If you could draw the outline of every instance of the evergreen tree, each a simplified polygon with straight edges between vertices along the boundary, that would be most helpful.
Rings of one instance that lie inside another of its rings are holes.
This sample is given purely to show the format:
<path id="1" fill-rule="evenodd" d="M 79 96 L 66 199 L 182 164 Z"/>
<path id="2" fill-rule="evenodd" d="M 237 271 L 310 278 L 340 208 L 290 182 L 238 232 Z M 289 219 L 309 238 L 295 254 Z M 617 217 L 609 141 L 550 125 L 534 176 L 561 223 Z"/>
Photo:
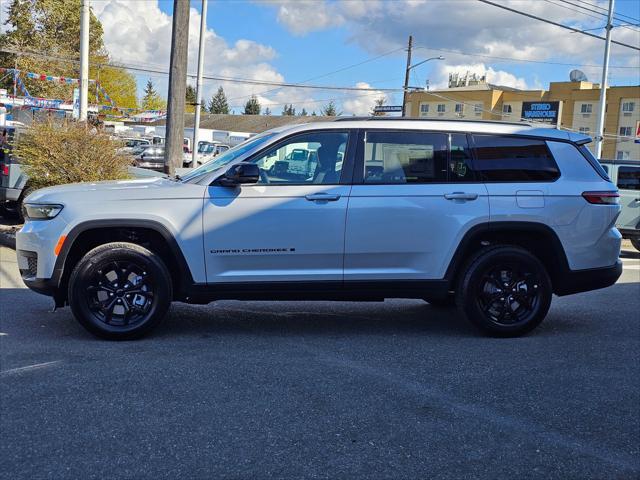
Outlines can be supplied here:
<path id="1" fill-rule="evenodd" d="M 316 112 L 314 110 L 311 115 L 312 116 L 317 116 Z"/>
<path id="2" fill-rule="evenodd" d="M 330 100 L 329 103 L 324 106 L 321 111 L 322 115 L 327 116 L 338 116 L 342 114 L 342 112 L 338 112 L 336 108 L 336 106 L 334 100 Z"/>
<path id="3" fill-rule="evenodd" d="M 244 110 L 244 114 L 247 115 L 259 115 L 261 110 L 261 106 L 256 96 L 257 95 L 252 95 L 250 99 L 246 102 Z"/>
<path id="4" fill-rule="evenodd" d="M 265 107 L 267 108 L 264 110 L 263 114 L 267 116 L 271 115 L 271 111 L 269 107 Z"/>
<path id="5" fill-rule="evenodd" d="M 196 102 L 196 89 L 192 86 L 187 84 L 185 96 L 186 104 L 189 105 L 194 105 Z"/>
<path id="6" fill-rule="evenodd" d="M 295 115 L 296 111 L 292 104 L 289 105 L 285 104 L 282 114 L 284 116 L 291 116 Z"/>
<path id="7" fill-rule="evenodd" d="M 217 91 L 215 95 L 213 95 L 208 107 L 209 112 L 215 114 L 229 114 L 229 106 L 227 100 L 227 98 L 222 86 L 220 86 Z"/>
<path id="8" fill-rule="evenodd" d="M 149 79 L 145 87 L 144 91 L 144 95 L 142 101 L 142 108 L 146 110 L 161 110 L 165 108 L 166 104 L 156 91 L 154 87 L 153 83 L 151 79 Z"/>
<path id="9" fill-rule="evenodd" d="M 376 99 L 374 105 L 370 111 L 370 115 L 375 116 L 385 116 L 385 112 L 376 112 L 375 109 L 376 107 L 380 107 L 385 105 L 386 103 L 386 99 L 384 96 Z"/>
<path id="10" fill-rule="evenodd" d="M 307 116 L 308 114 L 305 108 L 303 107 L 302 111 L 298 114 L 301 116 Z"/>

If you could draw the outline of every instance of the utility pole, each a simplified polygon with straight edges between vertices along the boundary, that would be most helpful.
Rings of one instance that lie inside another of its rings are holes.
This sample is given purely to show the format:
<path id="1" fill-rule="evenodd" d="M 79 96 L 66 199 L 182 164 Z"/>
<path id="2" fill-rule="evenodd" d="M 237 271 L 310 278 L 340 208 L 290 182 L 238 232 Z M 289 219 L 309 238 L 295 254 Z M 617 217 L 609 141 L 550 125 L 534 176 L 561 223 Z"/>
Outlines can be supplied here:
<path id="1" fill-rule="evenodd" d="M 609 0 L 608 15 L 607 19 L 605 44 L 604 57 L 599 105 L 598 118 L 596 132 L 596 150 L 595 155 L 597 159 L 601 159 L 604 137 L 604 132 L 606 108 L 606 100 L 607 84 L 609 64 L 611 37 L 611 31 L 613 27 L 612 23 L 614 7 L 614 0 Z"/>
<path id="2" fill-rule="evenodd" d="M 411 67 L 412 43 L 413 40 L 410 34 L 408 41 L 407 56 L 407 60 L 405 73 L 405 77 L 403 91 L 403 106 L 402 115 L 403 117 L 407 116 L 406 107 L 408 87 L 409 85 L 409 79 Z"/>
<path id="3" fill-rule="evenodd" d="M 193 139 L 192 150 L 192 160 L 191 164 L 192 168 L 197 168 L 197 157 L 198 137 L 200 121 L 202 96 L 203 71 L 204 63 L 205 34 L 206 28 L 207 4 L 208 0 L 202 0 L 199 46 L 196 92 L 196 97 Z"/>
<path id="4" fill-rule="evenodd" d="M 81 0 L 81 14 L 80 37 L 80 86 L 79 97 L 80 101 L 79 118 L 81 122 L 87 120 L 88 100 L 89 68 L 89 39 L 90 17 L 89 0 Z"/>
<path id="5" fill-rule="evenodd" d="M 182 165 L 184 136 L 184 122 L 186 83 L 188 52 L 189 18 L 189 12 L 190 4 L 189 0 L 174 0 L 172 30 L 169 77 L 168 101 L 166 127 L 165 150 L 165 173 L 174 176 L 176 164 Z"/>

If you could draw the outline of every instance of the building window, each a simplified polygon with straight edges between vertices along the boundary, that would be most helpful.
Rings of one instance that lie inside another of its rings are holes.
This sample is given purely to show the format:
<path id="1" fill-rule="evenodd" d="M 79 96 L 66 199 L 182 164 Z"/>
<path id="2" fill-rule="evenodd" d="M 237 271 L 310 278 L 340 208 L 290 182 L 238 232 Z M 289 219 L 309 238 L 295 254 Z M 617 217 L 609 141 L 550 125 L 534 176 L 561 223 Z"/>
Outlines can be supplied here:
<path id="1" fill-rule="evenodd" d="M 460 103 L 456 103 L 458 104 L 455 104 L 455 113 L 460 114 L 464 113 L 463 112 L 463 109 L 464 105 Z"/>
<path id="2" fill-rule="evenodd" d="M 617 151 L 616 158 L 618 160 L 628 160 L 630 157 L 630 152 L 628 151 Z"/>
<path id="3" fill-rule="evenodd" d="M 509 104 L 504 104 L 502 110 L 503 114 L 511 114 L 513 110 L 512 111 L 512 106 Z"/>
<path id="4" fill-rule="evenodd" d="M 592 112 L 593 105 L 591 104 L 582 104 L 581 107 L 581 113 L 584 114 L 591 114 Z"/>
<path id="5" fill-rule="evenodd" d="M 621 136 L 630 137 L 632 134 L 632 127 L 620 127 L 619 131 L 619 135 Z"/>
<path id="6" fill-rule="evenodd" d="M 590 128 L 588 127 L 580 127 L 579 130 L 580 133 L 587 134 L 590 132 Z"/>
<path id="7" fill-rule="evenodd" d="M 437 107 L 437 112 L 440 113 L 444 113 L 445 111 L 445 104 L 438 104 Z"/>
<path id="8" fill-rule="evenodd" d="M 474 113 L 477 115 L 481 115 L 482 113 L 483 108 L 483 104 L 475 104 L 474 107 Z"/>
<path id="9" fill-rule="evenodd" d="M 633 102 L 624 102 L 622 105 L 622 111 L 625 113 L 630 113 L 634 111 L 635 103 Z"/>
<path id="10" fill-rule="evenodd" d="M 421 104 L 420 107 L 420 111 L 421 115 L 425 115 L 428 114 L 429 110 L 429 105 L 427 104 Z"/>

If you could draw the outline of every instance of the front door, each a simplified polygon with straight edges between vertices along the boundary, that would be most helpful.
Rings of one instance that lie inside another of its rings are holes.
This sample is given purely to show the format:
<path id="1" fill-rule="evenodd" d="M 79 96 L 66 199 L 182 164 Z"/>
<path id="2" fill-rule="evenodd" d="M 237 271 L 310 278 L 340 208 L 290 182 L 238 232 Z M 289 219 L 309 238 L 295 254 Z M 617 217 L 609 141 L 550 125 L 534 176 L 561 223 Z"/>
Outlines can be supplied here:
<path id="1" fill-rule="evenodd" d="M 283 140 L 247 160 L 257 164 L 261 170 L 259 183 L 236 187 L 210 186 L 204 199 L 203 222 L 207 277 L 208 283 L 245 282 L 342 281 L 343 269 L 345 218 L 350 190 L 350 163 L 343 161 L 348 155 L 349 134 L 345 131 L 317 131 L 298 134 Z"/>

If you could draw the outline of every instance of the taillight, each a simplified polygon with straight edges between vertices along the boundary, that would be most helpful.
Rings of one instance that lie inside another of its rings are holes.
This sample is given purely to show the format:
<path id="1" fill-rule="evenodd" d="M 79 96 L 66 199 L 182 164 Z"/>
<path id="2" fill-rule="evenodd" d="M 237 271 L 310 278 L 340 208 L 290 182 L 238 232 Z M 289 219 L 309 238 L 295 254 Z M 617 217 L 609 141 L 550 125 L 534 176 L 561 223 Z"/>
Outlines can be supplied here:
<path id="1" fill-rule="evenodd" d="M 0 164 L 0 174 L 7 176 L 9 175 L 9 166 L 6 164 Z"/>
<path id="2" fill-rule="evenodd" d="M 596 191 L 594 192 L 583 192 L 582 195 L 586 201 L 592 204 L 614 205 L 619 203 L 619 196 L 618 192 L 613 192 L 609 191 L 601 192 Z"/>

